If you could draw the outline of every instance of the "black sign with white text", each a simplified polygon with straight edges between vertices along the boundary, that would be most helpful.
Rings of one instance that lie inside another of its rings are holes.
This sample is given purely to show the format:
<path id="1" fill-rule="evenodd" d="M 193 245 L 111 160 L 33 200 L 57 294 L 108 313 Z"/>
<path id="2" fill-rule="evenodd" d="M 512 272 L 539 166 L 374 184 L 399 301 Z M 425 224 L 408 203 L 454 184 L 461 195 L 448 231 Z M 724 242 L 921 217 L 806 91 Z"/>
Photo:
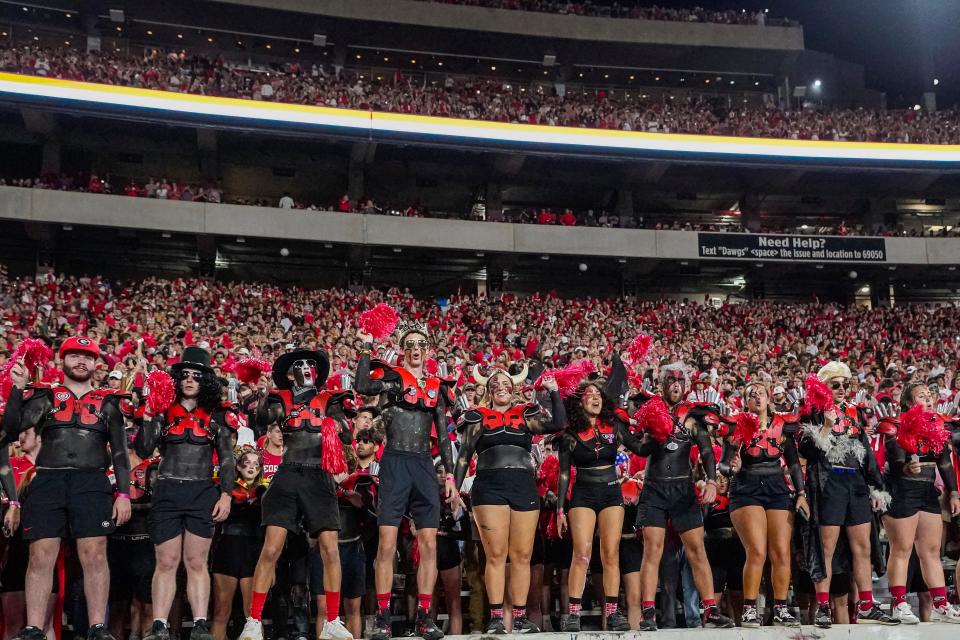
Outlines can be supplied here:
<path id="1" fill-rule="evenodd" d="M 822 262 L 829 261 L 885 262 L 887 258 L 885 240 L 880 238 L 787 235 L 769 234 L 720 233 L 698 233 L 699 257 L 752 260 L 792 260 Z"/>

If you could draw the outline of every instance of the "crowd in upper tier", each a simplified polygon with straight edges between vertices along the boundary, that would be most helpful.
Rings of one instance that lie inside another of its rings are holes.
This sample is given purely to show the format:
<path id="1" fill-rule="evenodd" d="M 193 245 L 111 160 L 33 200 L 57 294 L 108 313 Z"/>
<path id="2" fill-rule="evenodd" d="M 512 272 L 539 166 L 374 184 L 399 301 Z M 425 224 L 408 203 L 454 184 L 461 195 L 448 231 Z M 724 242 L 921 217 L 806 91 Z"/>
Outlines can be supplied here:
<path id="1" fill-rule="evenodd" d="M 310 105 L 514 123 L 652 132 L 812 140 L 945 144 L 960 143 L 957 111 L 835 109 L 828 107 L 785 110 L 770 106 L 730 105 L 725 97 L 704 99 L 687 93 L 659 99 L 637 92 L 541 90 L 510 81 L 452 75 L 435 84 L 414 80 L 399 71 L 381 76 L 292 62 L 270 70 L 236 66 L 219 58 L 184 52 L 164 54 L 152 49 L 143 55 L 119 52 L 81 52 L 67 47 L 56 49 L 21 47 L 0 50 L 0 71 L 166 91 Z"/>

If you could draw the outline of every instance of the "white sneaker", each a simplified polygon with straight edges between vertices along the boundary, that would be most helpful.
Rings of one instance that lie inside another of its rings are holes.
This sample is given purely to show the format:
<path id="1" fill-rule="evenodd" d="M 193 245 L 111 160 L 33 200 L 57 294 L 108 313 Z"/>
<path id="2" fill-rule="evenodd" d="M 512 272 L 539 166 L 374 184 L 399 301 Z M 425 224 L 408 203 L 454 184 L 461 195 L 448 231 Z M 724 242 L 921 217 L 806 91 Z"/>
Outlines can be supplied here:
<path id="1" fill-rule="evenodd" d="M 261 621 L 248 617 L 238 640 L 263 640 L 263 630 Z"/>
<path id="2" fill-rule="evenodd" d="M 931 615 L 931 622 L 960 623 L 960 611 L 954 606 L 949 604 L 943 607 L 933 609 Z"/>
<path id="3" fill-rule="evenodd" d="M 911 625 L 919 624 L 919 619 L 912 611 L 910 605 L 906 602 L 902 602 L 892 608 L 891 617 L 895 620 L 899 620 L 902 624 Z"/>
<path id="4" fill-rule="evenodd" d="M 320 635 L 320 640 L 354 640 L 353 636 L 338 617 L 332 621 L 326 621 Z"/>

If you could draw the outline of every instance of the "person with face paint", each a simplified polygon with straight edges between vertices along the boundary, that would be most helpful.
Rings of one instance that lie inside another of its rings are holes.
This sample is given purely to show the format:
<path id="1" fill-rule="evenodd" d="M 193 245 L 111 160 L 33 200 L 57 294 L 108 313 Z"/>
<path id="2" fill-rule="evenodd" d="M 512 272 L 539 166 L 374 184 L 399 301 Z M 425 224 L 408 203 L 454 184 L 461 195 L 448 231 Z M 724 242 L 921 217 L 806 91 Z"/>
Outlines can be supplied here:
<path id="1" fill-rule="evenodd" d="M 262 524 L 267 530 L 254 574 L 249 616 L 240 636 L 240 640 L 263 640 L 262 614 L 268 591 L 274 583 L 277 565 L 289 533 L 296 535 L 303 529 L 316 540 L 324 566 L 324 589 L 326 601 L 326 621 L 320 635 L 321 640 L 352 640 L 352 636 L 339 618 L 341 581 L 338 539 L 340 524 L 336 487 L 331 471 L 333 460 L 344 455 L 340 446 L 353 442 L 341 405 L 345 397 L 322 390 L 329 373 L 329 359 L 324 351 L 294 350 L 277 358 L 273 365 L 272 376 L 276 388 L 263 398 L 256 411 L 256 419 L 262 430 L 275 421 L 281 425 L 284 449 L 283 459 L 262 500 Z"/>
<path id="2" fill-rule="evenodd" d="M 530 586 L 530 562 L 538 526 L 540 503 L 532 454 L 533 436 L 562 430 L 566 424 L 566 414 L 555 379 L 546 376 L 543 383 L 551 398 L 551 414 L 547 417 L 538 404 L 518 401 L 518 390 L 528 375 L 525 365 L 519 373 L 511 375 L 507 370 L 497 367 L 486 378 L 473 374 L 480 384 L 484 384 L 489 392 L 481 408 L 466 410 L 460 417 L 458 428 L 462 434 L 458 460 L 454 475 L 458 489 L 467 474 L 473 455 L 477 454 L 476 476 L 471 491 L 471 503 L 486 557 L 484 576 L 487 598 L 490 604 L 490 620 L 486 630 L 487 634 L 505 634 L 503 611 L 506 560 L 510 559 L 510 595 L 513 608 L 512 633 L 536 633 L 540 630 L 526 616 L 526 601 Z"/>
<path id="3" fill-rule="evenodd" d="M 713 628 L 731 628 L 734 622 L 720 612 L 713 589 L 713 576 L 705 550 L 703 513 L 695 489 L 691 450 L 696 445 L 707 480 L 701 496 L 703 504 L 713 504 L 716 499 L 716 461 L 708 426 L 710 422 L 719 422 L 720 410 L 718 406 L 685 402 L 687 379 L 683 362 L 661 367 L 660 383 L 662 396 L 673 417 L 673 431 L 666 441 L 661 443 L 648 434 L 644 435 L 640 456 L 648 457 L 644 486 L 639 499 L 637 525 L 643 528 L 644 553 L 641 568 L 642 612 L 641 631 L 657 631 L 655 603 L 659 569 L 668 521 L 681 538 L 704 609 L 703 626 Z M 638 405 L 650 400 L 653 396 L 643 391 L 631 398 Z"/>
<path id="4" fill-rule="evenodd" d="M 31 541 L 30 558 L 26 579 L 27 626 L 16 636 L 20 640 L 46 640 L 42 629 L 46 620 L 54 566 L 63 538 L 75 539 L 84 577 L 90 640 L 113 640 L 105 625 L 110 578 L 106 556 L 107 536 L 129 519 L 131 511 L 129 495 L 123 486 L 115 495 L 105 471 L 111 460 L 116 478 L 130 478 L 124 419 L 118 405 L 127 394 L 107 389 L 94 389 L 92 378 L 96 361 L 100 354 L 99 347 L 89 338 L 77 336 L 66 339 L 58 350 L 65 382 L 55 385 L 28 385 L 27 369 L 20 361 L 9 372 L 13 383 L 3 421 L 4 438 L 12 438 L 33 426 L 43 441 L 36 463 L 37 468 L 21 523 L 24 539 Z"/>
<path id="5" fill-rule="evenodd" d="M 568 578 L 569 605 L 567 617 L 562 626 L 562 632 L 579 633 L 581 603 L 596 530 L 599 529 L 604 599 L 604 618 L 606 631 L 630 631 L 630 624 L 618 607 L 620 581 L 619 548 L 622 535 L 624 514 L 623 497 L 616 469 L 617 454 L 621 444 L 636 454 L 641 454 L 640 441 L 629 431 L 629 419 L 612 398 L 621 388 L 610 379 L 605 386 L 599 381 L 583 382 L 567 400 L 566 412 L 569 417 L 569 424 L 559 443 L 559 481 L 557 499 L 557 527 L 560 534 L 569 528 L 573 545 L 573 555 Z M 567 492 L 573 466 L 577 473 L 567 513 Z"/>
<path id="6" fill-rule="evenodd" d="M 156 564 L 152 592 L 154 621 L 150 632 L 143 640 L 168 640 L 170 636 L 168 617 L 176 594 L 177 571 L 182 559 L 187 575 L 187 595 L 194 621 L 191 633 L 192 640 L 212 640 L 207 614 L 210 592 L 210 575 L 206 566 L 216 524 L 226 519 L 231 509 L 230 489 L 236 477 L 233 461 L 231 430 L 227 424 L 216 419 L 216 413 L 223 420 L 221 408 L 221 385 L 210 365 L 210 354 L 201 347 L 185 348 L 179 362 L 171 367 L 176 392 L 173 404 L 162 415 L 152 416 L 148 405 L 144 415 L 144 423 L 135 440 L 135 448 L 140 458 L 149 458 L 157 448 L 161 457 L 158 480 L 153 488 L 149 520 L 150 538 L 156 549 Z M 215 458 L 225 463 L 220 466 L 220 486 L 214 482 Z"/>
<path id="7" fill-rule="evenodd" d="M 819 539 L 823 557 L 804 557 L 807 571 L 814 580 L 818 605 L 814 621 L 817 627 L 829 628 L 833 621 L 829 590 L 833 568 L 833 559 L 840 537 L 840 528 L 844 527 L 852 560 L 853 576 L 859 595 L 857 624 L 896 625 L 900 622 L 884 612 L 873 598 L 871 555 L 871 528 L 873 524 L 873 511 L 883 511 L 890 502 L 890 495 L 882 490 L 884 485 L 865 427 L 866 419 L 855 405 L 847 401 L 851 370 L 842 362 L 832 361 L 822 367 L 816 375 L 832 392 L 832 405 L 821 412 L 806 407 L 802 412 L 806 414 L 800 445 L 800 453 L 807 461 L 807 492 L 810 497 L 811 517 L 808 525 Z"/>
<path id="8" fill-rule="evenodd" d="M 760 626 L 757 603 L 764 567 L 769 557 L 774 597 L 773 626 L 800 627 L 800 622 L 790 613 L 786 602 L 790 585 L 792 532 L 794 509 L 804 517 L 810 514 L 795 437 L 799 429 L 799 417 L 773 412 L 765 384 L 752 380 L 746 387 L 746 412 L 756 418 L 759 429 L 749 442 L 742 441 L 733 429 L 727 434 L 720 469 L 725 476 L 731 477 L 729 510 L 732 523 L 746 551 L 746 562 L 743 567 L 743 591 L 744 601 L 741 626 L 754 629 Z M 797 494 L 795 502 L 783 474 L 783 465 L 787 469 Z M 735 459 L 739 462 L 735 471 L 730 467 Z"/>
<path id="9" fill-rule="evenodd" d="M 887 569 L 892 600 L 892 617 L 904 624 L 918 624 L 920 620 L 912 611 L 906 599 L 911 552 L 916 549 L 922 577 L 933 600 L 931 621 L 960 623 L 960 611 L 947 601 L 944 573 L 940 553 L 943 530 L 939 492 L 934 486 L 938 470 L 947 494 L 947 503 L 952 517 L 960 516 L 960 501 L 952 461 L 953 448 L 945 428 L 945 441 L 935 443 L 915 442 L 916 454 L 908 454 L 898 440 L 896 419 L 882 421 L 879 429 L 884 435 L 891 504 L 883 519 L 890 546 L 890 552 Z M 901 395 L 901 408 L 906 411 L 919 404 L 943 429 L 945 418 L 935 413 L 937 398 L 924 383 L 912 382 L 905 386 Z"/>
<path id="10" fill-rule="evenodd" d="M 447 430 L 446 407 L 453 404 L 449 389 L 453 382 L 427 374 L 424 368 L 428 345 L 428 330 L 423 324 L 401 322 L 397 334 L 403 353 L 401 365 L 394 367 L 382 362 L 371 362 L 372 336 L 361 331 L 358 335 L 363 344 L 356 374 L 356 392 L 366 396 L 381 396 L 382 412 L 380 417 L 386 432 L 386 447 L 380 462 L 379 517 L 379 541 L 375 569 L 377 612 L 373 640 L 387 640 L 391 635 L 390 600 L 399 526 L 403 517 L 409 512 L 416 527 L 420 561 L 417 574 L 418 604 L 416 623 L 417 633 L 427 640 L 438 640 L 444 636 L 430 616 L 432 597 L 437 577 L 436 538 L 441 516 L 440 498 L 432 455 L 434 433 L 444 469 L 454 469 L 452 447 Z M 459 498 L 453 475 L 448 474 L 445 490 L 447 501 L 456 502 Z"/>
<path id="11" fill-rule="evenodd" d="M 230 493 L 233 505 L 227 519 L 222 523 L 218 539 L 215 543 L 211 561 L 213 577 L 214 605 L 213 623 L 211 629 L 214 640 L 226 640 L 227 626 L 231 615 L 235 593 L 239 586 L 244 610 L 249 610 L 252 593 L 252 579 L 259 555 L 260 545 L 261 500 L 267 484 L 263 481 L 260 456 L 255 451 L 246 449 L 238 457 L 236 463 L 236 480 Z"/>

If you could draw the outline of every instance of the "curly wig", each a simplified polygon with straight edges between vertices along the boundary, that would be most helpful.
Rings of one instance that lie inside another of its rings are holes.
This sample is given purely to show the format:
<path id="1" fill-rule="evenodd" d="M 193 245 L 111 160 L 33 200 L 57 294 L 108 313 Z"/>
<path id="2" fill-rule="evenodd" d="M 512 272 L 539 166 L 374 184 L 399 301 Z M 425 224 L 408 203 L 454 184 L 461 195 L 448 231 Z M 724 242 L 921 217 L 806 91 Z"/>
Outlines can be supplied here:
<path id="1" fill-rule="evenodd" d="M 207 371 L 201 371 L 202 376 L 199 385 L 199 393 L 197 399 L 197 406 L 210 413 L 219 406 L 222 394 L 222 386 L 218 378 L 214 373 Z M 197 370 L 188 368 L 176 368 L 170 373 L 175 383 L 176 397 L 177 402 L 182 399 L 181 382 L 185 379 L 187 370 Z"/>

